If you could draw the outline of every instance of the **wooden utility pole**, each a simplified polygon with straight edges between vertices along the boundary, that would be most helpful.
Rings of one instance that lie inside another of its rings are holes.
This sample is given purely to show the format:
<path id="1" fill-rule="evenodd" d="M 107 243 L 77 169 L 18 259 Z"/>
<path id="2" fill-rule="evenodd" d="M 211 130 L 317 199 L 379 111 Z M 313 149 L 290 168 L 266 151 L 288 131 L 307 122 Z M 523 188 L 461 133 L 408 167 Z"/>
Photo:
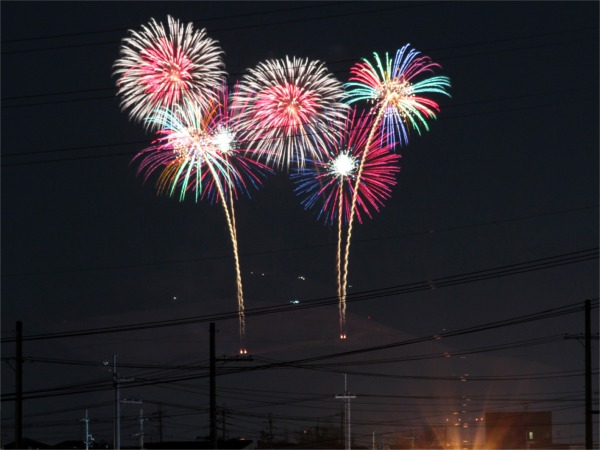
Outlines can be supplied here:
<path id="1" fill-rule="evenodd" d="M 162 444 L 163 440 L 163 420 L 162 422 L 163 415 L 162 410 L 162 406 L 159 402 L 158 407 L 158 411 L 159 431 L 159 440 Z"/>
<path id="2" fill-rule="evenodd" d="M 580 339 L 583 337 L 585 368 L 584 380 L 585 388 L 585 404 L 584 408 L 585 422 L 585 449 L 593 449 L 593 415 L 598 414 L 598 410 L 593 410 L 592 403 L 592 356 L 591 343 L 592 339 L 598 339 L 598 335 L 592 336 L 591 329 L 591 301 L 586 299 L 584 308 L 585 314 L 584 334 L 572 335 L 566 334 L 565 339 L 576 339 L 581 343 Z"/>
<path id="3" fill-rule="evenodd" d="M 114 400 L 114 432 L 113 445 L 116 450 L 120 450 L 120 415 L 121 411 L 120 407 L 121 403 L 120 398 L 120 393 L 119 376 L 117 370 L 117 356 L 115 353 L 113 356 L 113 374 Z"/>
<path id="4" fill-rule="evenodd" d="M 22 416 L 23 418 L 22 409 L 22 381 L 23 375 L 22 368 L 23 364 L 22 349 L 22 322 L 17 320 L 16 325 L 16 367 L 15 371 L 16 379 L 15 417 L 15 448 L 23 448 L 22 441 L 23 437 Z"/>
<path id="5" fill-rule="evenodd" d="M 209 331 L 210 337 L 209 342 L 210 350 L 209 348 L 210 362 L 209 368 L 210 390 L 210 405 L 209 409 L 210 413 L 210 426 L 209 443 L 211 449 L 216 449 L 218 444 L 217 437 L 217 413 L 216 390 L 216 364 L 217 360 L 222 362 L 231 361 L 253 361 L 252 357 L 244 353 L 243 355 L 234 358 L 228 357 L 216 358 L 215 343 L 215 325 L 212 321 L 209 326 Z"/>
<path id="6" fill-rule="evenodd" d="M 586 449 L 594 449 L 593 445 L 592 396 L 592 365 L 591 342 L 591 300 L 585 300 L 585 336 L 584 340 L 585 348 L 585 445 Z"/>
<path id="7" fill-rule="evenodd" d="M 210 340 L 209 338 L 210 352 L 210 365 L 209 369 L 210 387 L 210 432 L 209 437 L 211 449 L 217 449 L 217 435 L 216 388 L 216 367 L 215 344 L 215 323 L 211 322 L 209 326 Z"/>

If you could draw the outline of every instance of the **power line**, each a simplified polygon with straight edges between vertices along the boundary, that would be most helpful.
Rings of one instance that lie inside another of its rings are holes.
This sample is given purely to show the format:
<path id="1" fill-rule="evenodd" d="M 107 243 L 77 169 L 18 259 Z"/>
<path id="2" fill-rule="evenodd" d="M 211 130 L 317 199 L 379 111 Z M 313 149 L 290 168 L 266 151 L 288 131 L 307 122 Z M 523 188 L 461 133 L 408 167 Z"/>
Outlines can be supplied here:
<path id="1" fill-rule="evenodd" d="M 367 14 L 380 13 L 409 8 L 428 6 L 439 4 L 443 4 L 446 2 L 426 2 L 426 3 L 411 5 L 397 5 L 385 8 L 380 8 L 376 10 L 370 10 L 354 12 L 348 12 L 317 17 L 303 18 L 299 18 L 281 21 L 267 23 L 253 24 L 248 24 L 243 26 L 239 26 L 219 28 L 210 29 L 211 33 L 238 31 L 244 29 L 262 28 L 270 26 L 283 25 L 288 25 L 294 23 L 308 22 L 318 20 L 324 20 L 333 18 L 355 16 L 361 16 Z M 120 40 L 89 43 L 34 48 L 12 51 L 4 50 L 0 53 L 3 55 L 10 55 L 43 51 L 70 49 L 97 46 L 119 44 L 123 40 L 119 39 Z M 355 3 L 353 2 L 340 2 L 342 7 L 346 3 Z M 336 5 L 336 2 L 329 5 Z"/>
<path id="2" fill-rule="evenodd" d="M 188 22 L 209 22 L 221 20 L 230 20 L 236 18 L 244 18 L 282 12 L 296 12 L 301 10 L 316 9 L 332 6 L 343 6 L 352 3 L 347 1 L 339 1 L 334 2 L 322 2 L 321 4 L 289 8 L 276 9 L 268 11 L 252 12 L 241 14 L 229 14 L 224 16 L 212 17 L 205 17 L 201 19 L 193 19 Z M 103 29 L 87 31 L 64 33 L 56 35 L 48 35 L 11 39 L 3 39 L 3 44 L 8 44 L 38 40 L 55 39 L 67 37 L 78 37 L 88 35 L 102 34 L 114 32 L 127 32 L 130 28 L 126 27 L 122 28 Z"/>
<path id="3" fill-rule="evenodd" d="M 320 361 L 368 353 L 436 340 L 440 337 L 448 338 L 481 332 L 559 317 L 583 311 L 582 303 L 576 303 L 568 305 L 506 319 L 444 332 L 439 335 L 430 335 L 369 347 L 288 361 L 277 361 L 255 366 L 221 369 L 218 375 L 223 375 L 287 367 L 306 369 L 314 369 L 313 363 Z M 113 389 L 112 380 L 108 379 L 100 380 L 48 389 L 35 390 L 23 393 L 23 399 L 45 398 L 63 395 L 69 395 Z M 470 380 L 485 381 L 513 381 L 519 379 L 539 379 L 572 376 L 580 375 L 580 371 L 563 371 L 537 374 L 479 377 L 469 377 Z M 157 379 L 142 379 L 138 376 L 129 384 L 130 388 L 183 381 L 209 377 L 208 373 L 203 374 L 164 376 Z M 365 373 L 356 372 L 355 375 L 382 376 L 386 377 L 446 381 L 456 381 L 460 379 L 455 376 L 449 377 L 411 376 Z M 2 394 L 2 401 L 13 401 L 15 394 Z M 594 300 L 594 308 L 598 308 L 598 299 Z"/>
<path id="4" fill-rule="evenodd" d="M 490 45 L 510 41 L 528 39 L 534 39 L 551 35 L 563 34 L 592 31 L 598 29 L 597 25 L 592 27 L 578 28 L 538 34 L 510 38 L 506 38 L 490 41 L 449 46 L 432 49 L 426 49 L 421 53 L 427 53 L 452 50 L 470 47 L 477 47 L 483 45 Z M 67 96 L 77 94 L 93 93 L 103 91 L 112 91 L 113 95 L 98 97 L 65 100 L 64 102 L 83 101 L 91 100 L 114 99 L 117 87 L 106 87 L 104 88 L 96 88 L 82 89 L 50 93 L 33 94 L 5 97 L 2 98 L 2 102 L 11 101 L 25 100 L 43 97 Z M 440 59 L 451 59 L 485 55 L 494 53 L 518 51 L 543 46 L 551 46 L 564 44 L 564 42 L 553 42 L 551 43 L 537 44 L 526 47 L 520 47 L 475 53 L 468 53 L 460 55 L 443 57 Z M 358 58 L 351 59 L 347 59 L 332 61 L 321 61 L 329 66 L 347 64 L 353 65 L 362 58 Z M 62 103 L 61 101 L 47 101 L 38 103 L 30 103 L 22 105 L 2 105 L 2 108 L 9 108 L 31 106 L 36 106 L 49 104 Z M 245 72 L 228 73 L 229 78 L 235 79 L 241 77 Z M 330 72 L 333 74 L 348 74 L 349 70 L 334 70 Z M 574 41 L 595 39 L 594 35 L 588 38 L 584 38 Z M 230 88 L 234 84 L 229 84 Z M 195 89 L 191 87 L 188 89 Z"/>
<path id="5" fill-rule="evenodd" d="M 146 146 L 154 137 L 147 140 L 141 140 L 90 145 L 86 145 L 25 152 L 15 153 L 3 153 L 3 159 L 10 158 L 41 155 L 50 155 L 54 153 L 73 152 L 85 150 L 126 146 L 142 144 Z M 557 94 L 565 93 L 564 94 L 581 91 L 587 91 L 591 87 L 579 87 L 527 94 L 509 97 L 495 98 L 463 103 L 445 105 L 445 109 L 459 108 L 465 106 L 486 104 L 498 102 L 513 102 L 514 100 L 529 99 L 538 97 L 542 98 L 546 98 L 551 94 L 555 98 Z M 2 164 L 3 167 L 26 165 L 43 163 L 69 161 L 80 159 L 87 159 L 97 157 L 133 156 L 138 151 L 130 151 L 104 155 L 80 155 L 72 157 L 65 157 L 52 160 L 32 161 L 16 162 L 12 163 L 8 162 Z M 577 103 L 591 100 L 587 98 L 580 98 L 576 100 L 570 100 L 566 102 L 558 102 L 555 100 L 550 104 L 553 106 L 569 103 Z M 445 116 L 439 120 L 455 119 L 469 116 L 463 115 Z M 508 110 L 486 112 L 489 113 L 513 111 L 515 107 Z M 536 108 L 540 105 L 534 105 L 526 108 Z M 264 129 L 274 129 L 275 127 L 268 127 Z M 479 111 L 478 115 L 483 114 Z"/>
<path id="6" fill-rule="evenodd" d="M 598 208 L 598 205 L 562 210 L 529 215 L 506 219 L 501 219 L 485 222 L 430 229 L 423 231 L 415 231 L 392 235 L 377 237 L 358 239 L 354 241 L 357 244 L 409 237 L 428 235 L 438 233 L 463 230 L 473 228 L 510 223 L 561 214 L 565 214 L 590 210 Z M 218 255 L 210 257 L 199 257 L 173 260 L 105 266 L 70 269 L 29 272 L 16 272 L 2 274 L 6 278 L 14 277 L 33 276 L 54 275 L 100 271 L 130 269 L 134 268 L 151 267 L 166 265 L 196 263 L 206 261 L 224 260 L 233 258 L 229 255 Z M 246 257 L 293 252 L 331 247 L 335 244 L 315 244 L 311 245 L 304 245 L 300 247 L 291 247 L 280 249 L 276 249 L 241 253 L 241 256 Z"/>
<path id="7" fill-rule="evenodd" d="M 33 161 L 13 162 L 4 162 L 0 165 L 6 168 L 11 167 L 28 166 L 40 164 L 56 163 L 105 158 L 122 157 L 126 156 L 131 157 L 139 153 L 139 150 L 106 154 L 84 155 L 51 159 Z M 550 102 L 544 105 L 536 105 L 508 108 L 501 110 L 490 111 L 446 116 L 442 117 L 437 120 L 450 120 L 471 117 L 481 117 L 490 114 L 504 113 L 532 109 L 536 109 L 542 107 L 556 107 L 562 105 L 571 104 L 593 102 L 592 98 L 579 98 L 579 99 L 560 102 L 556 101 Z M 68 149 L 57 149 L 49 151 L 28 152 L 28 154 L 47 154 L 53 152 L 73 151 L 78 149 L 76 146 Z M 127 143 L 116 143 L 114 144 L 106 144 L 99 146 L 80 146 L 81 149 L 130 145 Z M 142 143 L 148 145 L 148 141 L 133 141 L 134 144 Z M 9 156 L 22 156 L 18 154 L 6 155 Z"/>
<path id="8" fill-rule="evenodd" d="M 368 300 L 457 285 L 535 271 L 594 260 L 598 260 L 598 246 L 589 249 L 503 266 L 423 281 L 359 292 L 348 295 L 347 302 L 352 302 Z M 238 311 L 184 318 L 91 329 L 23 336 L 23 340 L 34 340 L 84 336 L 109 333 L 137 331 L 141 330 L 185 325 L 238 318 Z M 246 317 L 278 313 L 337 304 L 338 297 L 323 297 L 292 305 L 288 303 L 258 308 L 246 309 Z M 15 337 L 2 339 L 2 343 L 15 342 Z"/>
<path id="9" fill-rule="evenodd" d="M 366 366 L 433 359 L 441 359 L 460 356 L 500 351 L 510 349 L 550 344 L 551 343 L 564 341 L 564 334 L 518 341 L 469 349 L 438 353 L 420 354 L 410 356 L 371 360 L 366 360 L 328 363 L 319 365 L 319 368 L 359 366 Z M 183 372 L 194 370 L 204 370 L 208 369 L 208 364 L 182 364 L 170 365 L 166 364 L 132 363 L 122 363 L 118 366 L 122 368 L 143 369 L 158 369 L 175 370 Z M 41 363 L 60 365 L 90 366 L 101 367 L 106 367 L 105 363 L 97 361 L 81 360 L 73 360 L 35 356 L 28 356 L 23 358 L 24 362 Z M 256 361 L 272 363 L 277 361 L 261 357 L 253 357 Z M 15 359 L 11 357 L 3 357 L 1 361 L 11 361 Z"/>

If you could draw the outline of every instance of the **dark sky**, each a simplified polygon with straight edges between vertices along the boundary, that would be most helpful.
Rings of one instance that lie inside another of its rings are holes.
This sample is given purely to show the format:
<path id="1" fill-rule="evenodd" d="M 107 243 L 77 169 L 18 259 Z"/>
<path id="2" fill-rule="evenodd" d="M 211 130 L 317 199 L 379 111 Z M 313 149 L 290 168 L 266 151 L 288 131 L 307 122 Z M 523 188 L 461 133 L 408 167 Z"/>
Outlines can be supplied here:
<path id="1" fill-rule="evenodd" d="M 122 38 L 153 18 L 163 22 L 168 14 L 206 30 L 220 44 L 231 83 L 260 61 L 288 56 L 318 58 L 343 83 L 352 64 L 374 52 L 393 52 L 407 42 L 440 64 L 452 83 L 451 98 L 438 98 L 442 110 L 429 131 L 401 150 L 401 168 L 391 199 L 376 217 L 355 228 L 350 254 L 350 295 L 363 294 L 348 304 L 349 340 L 338 341 L 335 275 L 336 230 L 319 222 L 300 203 L 285 172 L 268 178 L 259 192 L 237 204 L 237 224 L 247 318 L 247 344 L 254 361 L 219 362 L 218 405 L 227 409 L 225 434 L 256 439 L 271 418 L 276 439 L 293 438 L 300 429 L 339 425 L 345 372 L 353 394 L 352 420 L 357 445 L 394 441 L 400 432 L 429 425 L 438 430 L 459 418 L 472 425 L 462 436 L 472 442 L 482 435 L 478 419 L 487 411 L 553 411 L 555 442 L 583 442 L 583 345 L 562 337 L 584 333 L 583 301 L 593 299 L 592 332 L 598 333 L 598 2 L 168 2 L 2 2 L 2 444 L 13 441 L 15 322 L 22 320 L 26 339 L 43 333 L 54 337 L 24 341 L 24 435 L 49 443 L 83 438 L 82 418 L 88 408 L 95 439 L 112 440 L 112 373 L 102 363 L 117 354 L 122 376 L 136 379 L 122 396 L 143 399 L 147 442 L 159 440 L 157 410 L 162 407 L 164 440 L 191 439 L 208 434 L 208 322 L 217 321 L 217 355 L 234 356 L 238 349 L 234 266 L 224 214 L 220 206 L 157 196 L 152 184 L 142 184 L 129 160 L 153 139 L 120 110 L 112 72 Z M 185 319 L 196 319 L 190 324 L 114 333 L 57 337 L 59 333 Z M 122 427 L 123 444 L 134 444 L 140 405 L 126 405 Z M 595 409 L 598 405 L 597 340 L 593 351 Z M 305 359 L 310 361 L 265 369 L 267 363 Z M 295 299 L 300 301 L 292 311 L 277 312 Z M 470 276 L 490 269 L 482 281 Z M 512 320 L 532 314 L 530 322 Z M 252 315 L 260 307 L 268 314 Z"/>

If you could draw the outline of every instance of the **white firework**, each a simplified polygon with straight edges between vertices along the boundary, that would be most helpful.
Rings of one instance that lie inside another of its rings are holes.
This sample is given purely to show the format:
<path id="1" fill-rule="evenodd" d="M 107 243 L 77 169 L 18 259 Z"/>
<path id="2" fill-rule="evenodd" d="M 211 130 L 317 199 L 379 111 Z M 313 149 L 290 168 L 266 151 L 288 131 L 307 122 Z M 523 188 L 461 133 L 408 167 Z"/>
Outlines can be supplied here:
<path id="1" fill-rule="evenodd" d="M 154 123 L 144 120 L 160 108 L 170 108 L 190 102 L 205 107 L 214 96 L 213 90 L 220 85 L 225 74 L 222 58 L 223 52 L 215 40 L 207 37 L 205 29 L 195 30 L 192 22 L 185 25 L 168 15 L 168 28 L 153 19 L 146 25 L 142 25 L 141 31 L 130 31 L 130 36 L 123 39 L 119 56 L 114 65 L 114 74 L 118 76 L 117 85 L 117 95 L 121 97 L 121 108 L 128 111 L 132 120 L 144 122 L 149 128 Z"/>
<path id="2" fill-rule="evenodd" d="M 289 168 L 294 162 L 303 167 L 306 159 L 321 160 L 326 151 L 327 143 L 335 143 L 343 128 L 348 106 L 340 101 L 344 93 L 342 84 L 326 70 L 324 63 L 314 60 L 285 57 L 285 60 L 269 60 L 260 63 L 243 77 L 239 85 L 236 104 L 247 112 L 241 119 L 245 136 L 258 157 L 280 168 L 284 167 Z"/>

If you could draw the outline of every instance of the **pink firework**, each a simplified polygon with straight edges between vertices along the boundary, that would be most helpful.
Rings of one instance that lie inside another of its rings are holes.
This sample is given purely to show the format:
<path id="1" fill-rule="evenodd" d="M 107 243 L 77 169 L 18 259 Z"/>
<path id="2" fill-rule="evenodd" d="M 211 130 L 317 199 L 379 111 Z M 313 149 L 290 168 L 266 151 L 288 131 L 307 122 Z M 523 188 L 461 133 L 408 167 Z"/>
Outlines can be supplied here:
<path id="1" fill-rule="evenodd" d="M 398 163 L 401 156 L 393 151 L 393 145 L 377 140 L 371 140 L 367 149 L 366 145 L 369 133 L 373 125 L 373 116 L 365 113 L 359 116 L 354 112 L 348 115 L 344 132 L 335 146 L 330 147 L 327 158 L 323 161 L 306 164 L 305 168 L 296 170 L 290 175 L 296 186 L 294 190 L 298 195 L 304 197 L 301 203 L 307 208 L 316 208 L 318 217 L 329 223 L 334 224 L 340 213 L 344 222 L 349 222 L 353 190 L 358 188 L 356 218 L 362 223 L 361 211 L 370 218 L 384 206 L 384 201 L 391 197 L 391 189 L 396 183 L 395 176 L 400 170 Z M 361 184 L 354 186 L 360 160 L 366 151 Z"/>
<path id="2" fill-rule="evenodd" d="M 157 137 L 151 146 L 147 148 L 134 157 L 134 161 L 139 162 L 138 174 L 143 175 L 146 182 L 153 174 L 159 173 L 158 192 L 174 196 L 178 193 L 180 201 L 184 200 L 187 194 L 193 193 L 196 201 L 208 198 L 213 202 L 222 201 L 237 200 L 240 194 L 250 195 L 252 189 L 258 189 L 265 174 L 272 172 L 267 166 L 251 158 L 253 151 L 247 147 L 247 142 L 240 137 L 239 119 L 244 110 L 234 110 L 226 84 L 213 92 L 215 97 L 208 108 L 203 108 L 189 102 L 170 108 L 157 108 L 149 119 L 157 128 Z"/>
<path id="3" fill-rule="evenodd" d="M 303 166 L 306 159 L 321 160 L 327 145 L 335 143 L 342 130 L 348 106 L 341 102 L 344 86 L 326 70 L 324 63 L 304 59 L 286 57 L 285 60 L 270 60 L 258 64 L 256 68 L 249 70 L 240 83 L 237 101 L 238 108 L 243 108 L 248 112 L 242 119 L 245 136 L 258 153 L 259 158 L 264 158 L 267 164 L 272 163 L 276 166 L 289 168 L 293 161 Z"/>
<path id="4" fill-rule="evenodd" d="M 392 152 L 393 145 L 381 140 L 369 139 L 373 126 L 373 116 L 367 112 L 358 116 L 355 111 L 348 115 L 344 132 L 337 143 L 330 148 L 326 161 L 310 163 L 303 169 L 297 169 L 291 176 L 296 186 L 294 191 L 304 198 L 301 203 L 307 208 L 317 208 L 318 217 L 332 224 L 337 220 L 338 232 L 337 271 L 337 284 L 339 303 L 340 339 L 346 339 L 346 292 L 352 218 L 356 216 L 362 222 L 361 210 L 368 217 L 382 208 L 385 202 L 391 195 L 391 189 L 396 183 L 395 177 L 400 170 L 398 163 L 400 155 Z M 359 169 L 362 169 L 362 181 L 357 183 Z M 346 229 L 343 222 L 349 225 Z"/>
<path id="5" fill-rule="evenodd" d="M 222 205 L 225 214 L 233 248 L 235 264 L 241 347 L 240 353 L 247 353 L 244 345 L 245 333 L 245 322 L 243 289 L 237 239 L 234 202 L 238 197 L 238 192 L 249 195 L 252 189 L 259 188 L 263 177 L 272 170 L 250 157 L 251 150 L 247 149 L 245 141 L 239 137 L 238 122 L 243 110 L 232 113 L 232 106 L 227 86 L 223 85 L 219 90 L 215 91 L 215 99 L 208 108 L 200 108 L 188 102 L 184 106 L 176 105 L 172 108 L 158 108 L 151 120 L 158 125 L 157 138 L 150 147 L 139 153 L 133 160 L 139 161 L 138 173 L 143 174 L 145 182 L 155 173 L 159 174 L 157 185 L 158 191 L 173 196 L 178 194 L 180 202 L 184 200 L 187 193 L 194 192 L 196 201 L 207 198 Z"/>
<path id="6" fill-rule="evenodd" d="M 216 41 L 207 37 L 205 30 L 194 30 L 193 24 L 189 23 L 185 26 L 178 21 L 168 16 L 168 31 L 164 25 L 152 19 L 147 26 L 143 25 L 140 32 L 130 30 L 131 36 L 123 40 L 120 58 L 114 63 L 115 73 L 118 77 L 117 86 L 122 108 L 129 111 L 130 116 L 133 120 L 142 121 L 149 126 L 145 119 L 152 115 L 157 108 L 169 108 L 189 102 L 205 107 L 209 103 L 214 88 L 220 86 L 224 74 L 222 56 L 223 52 L 218 46 Z"/>

